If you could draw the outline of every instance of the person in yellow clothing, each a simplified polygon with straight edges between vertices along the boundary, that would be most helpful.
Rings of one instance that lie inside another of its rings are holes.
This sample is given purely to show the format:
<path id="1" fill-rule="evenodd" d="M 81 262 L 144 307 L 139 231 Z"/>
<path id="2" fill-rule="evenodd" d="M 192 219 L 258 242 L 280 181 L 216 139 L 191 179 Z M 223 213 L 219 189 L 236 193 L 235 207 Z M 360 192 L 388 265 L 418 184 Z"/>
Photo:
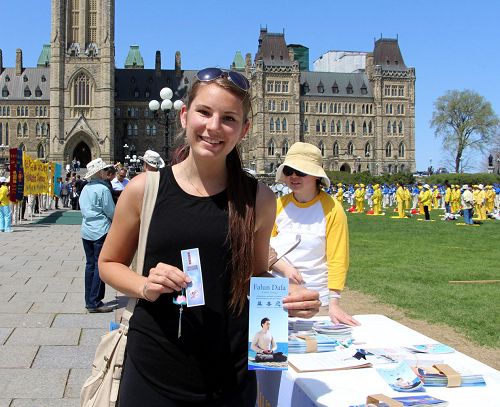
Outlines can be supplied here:
<path id="1" fill-rule="evenodd" d="M 450 184 L 449 184 L 447 180 L 445 183 L 445 195 L 444 199 L 445 203 L 445 213 L 451 213 L 451 204 L 452 192 Z"/>
<path id="2" fill-rule="evenodd" d="M 373 215 L 381 215 L 382 197 L 382 195 L 379 184 L 374 184 L 373 189 L 372 201 L 373 203 Z"/>
<path id="3" fill-rule="evenodd" d="M 432 209 L 438 209 L 439 207 L 439 193 L 438 186 L 436 185 L 433 186 L 432 195 Z"/>
<path id="4" fill-rule="evenodd" d="M 12 232 L 11 223 L 11 212 L 9 203 L 9 192 L 7 184 L 7 179 L 4 177 L 0 177 L 0 232 L 5 232 L 9 233 Z"/>
<path id="5" fill-rule="evenodd" d="M 337 191 L 335 195 L 335 197 L 340 204 L 342 205 L 343 203 L 343 196 L 344 190 L 343 192 L 343 187 L 342 183 L 338 183 L 337 186 Z"/>
<path id="6" fill-rule="evenodd" d="M 411 193 L 408 187 L 407 186 L 403 186 L 404 190 L 405 204 L 405 210 L 410 211 L 411 209 L 412 198 Z"/>
<path id="7" fill-rule="evenodd" d="M 461 195 L 460 186 L 458 185 L 453 185 L 453 188 L 451 194 L 452 203 L 451 210 L 452 208 L 452 213 L 458 213 L 460 209 L 460 205 Z"/>
<path id="8" fill-rule="evenodd" d="M 425 214 L 422 202 L 422 199 L 424 191 L 422 185 L 418 185 L 419 192 L 418 197 L 418 202 L 419 214 L 421 215 Z"/>
<path id="9" fill-rule="evenodd" d="M 487 219 L 486 214 L 486 195 L 485 193 L 483 184 L 479 184 L 478 187 L 478 201 L 479 205 L 478 210 L 479 220 L 485 220 Z"/>
<path id="10" fill-rule="evenodd" d="M 292 192 L 277 199 L 277 212 L 270 243 L 278 259 L 271 267 L 272 271 L 319 292 L 322 307 L 320 313 L 330 316 L 332 322 L 353 325 L 360 324 L 339 306 L 340 294 L 344 287 L 349 265 L 349 243 L 347 217 L 344 210 L 338 201 L 323 191 L 321 187 L 329 188 L 330 182 L 323 169 L 321 151 L 315 146 L 309 143 L 297 142 L 290 147 L 283 163 L 277 168 L 276 181 L 286 183 Z"/>
<path id="11" fill-rule="evenodd" d="M 355 192 L 356 212 L 357 213 L 364 213 L 364 194 L 365 196 L 364 184 L 360 184 L 356 190 Z"/>
<path id="12" fill-rule="evenodd" d="M 404 205 L 405 199 L 406 201 L 405 194 L 403 184 L 400 182 L 397 183 L 396 198 L 398 213 L 398 217 L 401 218 L 405 218 Z"/>
<path id="13" fill-rule="evenodd" d="M 430 186 L 428 184 L 424 184 L 423 187 L 420 197 L 420 201 L 422 205 L 424 212 L 426 221 L 430 221 L 430 215 L 429 210 L 431 205 L 432 195 L 430 190 Z"/>
<path id="14" fill-rule="evenodd" d="M 493 212 L 494 208 L 495 192 L 493 189 L 492 185 L 487 185 L 486 188 L 485 195 L 486 201 L 485 208 L 487 213 L 490 214 Z"/>

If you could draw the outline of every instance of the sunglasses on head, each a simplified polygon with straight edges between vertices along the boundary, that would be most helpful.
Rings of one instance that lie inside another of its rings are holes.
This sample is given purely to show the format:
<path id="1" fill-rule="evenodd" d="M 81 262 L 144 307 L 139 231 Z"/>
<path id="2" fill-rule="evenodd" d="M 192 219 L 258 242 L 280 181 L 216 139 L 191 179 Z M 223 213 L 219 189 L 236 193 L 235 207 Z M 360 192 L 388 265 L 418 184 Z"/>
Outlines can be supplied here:
<path id="1" fill-rule="evenodd" d="M 212 81 L 222 77 L 226 77 L 236 86 L 241 90 L 245 92 L 249 90 L 250 86 L 249 82 L 245 76 L 238 72 L 229 70 L 223 70 L 219 68 L 206 68 L 199 71 L 196 75 L 196 77 L 199 81 L 206 82 Z"/>
<path id="2" fill-rule="evenodd" d="M 307 174 L 292 168 L 288 166 L 284 166 L 282 171 L 285 176 L 290 176 L 295 173 L 296 176 L 300 177 L 304 177 L 309 174 Z"/>

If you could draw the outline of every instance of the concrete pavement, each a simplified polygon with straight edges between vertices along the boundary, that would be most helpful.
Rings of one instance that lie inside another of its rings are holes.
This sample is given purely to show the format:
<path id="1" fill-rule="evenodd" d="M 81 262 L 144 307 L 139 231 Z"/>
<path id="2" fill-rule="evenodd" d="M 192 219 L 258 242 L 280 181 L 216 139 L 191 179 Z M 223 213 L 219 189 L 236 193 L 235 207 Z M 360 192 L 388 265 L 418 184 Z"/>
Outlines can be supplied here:
<path id="1" fill-rule="evenodd" d="M 84 294 L 84 276 L 85 258 L 80 236 L 80 225 L 37 225 L 32 223 L 14 227 L 14 233 L 0 233 L 0 407 L 79 407 L 79 393 L 84 380 L 88 377 L 95 350 L 101 336 L 107 331 L 110 320 L 115 319 L 115 313 L 89 314 L 85 311 Z M 105 302 L 115 300 L 116 291 L 107 286 Z"/>

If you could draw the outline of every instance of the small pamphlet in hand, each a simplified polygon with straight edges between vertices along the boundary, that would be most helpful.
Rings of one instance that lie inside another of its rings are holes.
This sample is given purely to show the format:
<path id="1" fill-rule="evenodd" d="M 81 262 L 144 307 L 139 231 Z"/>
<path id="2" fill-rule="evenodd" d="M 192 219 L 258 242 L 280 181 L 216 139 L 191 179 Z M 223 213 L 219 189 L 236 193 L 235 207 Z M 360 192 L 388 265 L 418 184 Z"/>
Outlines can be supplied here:
<path id="1" fill-rule="evenodd" d="M 205 304 L 204 295 L 202 273 L 198 247 L 193 249 L 183 250 L 181 251 L 183 270 L 186 274 L 188 274 L 192 281 L 186 289 L 186 297 L 187 307 L 201 306 Z"/>
<path id="2" fill-rule="evenodd" d="M 248 370 L 288 370 L 288 313 L 283 307 L 283 298 L 288 295 L 288 278 L 281 278 L 252 277 L 250 281 L 249 339 Z"/>

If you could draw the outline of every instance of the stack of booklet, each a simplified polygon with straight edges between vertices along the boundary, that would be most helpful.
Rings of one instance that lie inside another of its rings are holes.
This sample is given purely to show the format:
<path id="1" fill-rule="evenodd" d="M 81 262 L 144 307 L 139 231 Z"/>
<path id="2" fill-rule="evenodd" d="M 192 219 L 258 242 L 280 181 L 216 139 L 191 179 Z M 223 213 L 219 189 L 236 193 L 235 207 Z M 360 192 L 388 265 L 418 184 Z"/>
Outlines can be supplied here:
<path id="1" fill-rule="evenodd" d="M 352 327 L 342 324 L 334 324 L 328 321 L 323 321 L 319 322 L 315 322 L 313 325 L 313 330 L 319 334 L 329 335 L 328 336 L 339 341 L 347 340 L 352 338 Z"/>
<path id="2" fill-rule="evenodd" d="M 449 377 L 434 367 L 413 367 L 412 369 L 423 382 L 426 387 L 445 387 L 450 385 L 449 381 Z M 486 383 L 483 376 L 479 374 L 474 374 L 466 372 L 456 372 L 458 376 L 458 382 L 456 387 L 464 387 L 485 386 Z"/>
<path id="3" fill-rule="evenodd" d="M 428 406 L 439 407 L 444 407 L 448 406 L 449 402 L 427 395 L 417 395 L 419 396 L 397 397 L 392 397 L 392 400 L 396 401 L 400 403 L 405 407 L 409 406 L 414 407 L 424 407 Z M 389 407 L 389 404 L 382 402 L 376 405 L 379 407 Z M 354 405 L 349 407 L 367 407 L 367 404 L 362 404 L 360 405 Z"/>
<path id="4" fill-rule="evenodd" d="M 303 335 L 297 334 L 293 334 L 289 336 L 288 349 L 289 353 L 297 353 L 320 352 L 327 352 L 334 351 L 336 346 L 340 346 L 340 343 L 329 335 L 315 334 Z M 310 341 L 313 341 L 315 346 L 311 347 Z"/>

